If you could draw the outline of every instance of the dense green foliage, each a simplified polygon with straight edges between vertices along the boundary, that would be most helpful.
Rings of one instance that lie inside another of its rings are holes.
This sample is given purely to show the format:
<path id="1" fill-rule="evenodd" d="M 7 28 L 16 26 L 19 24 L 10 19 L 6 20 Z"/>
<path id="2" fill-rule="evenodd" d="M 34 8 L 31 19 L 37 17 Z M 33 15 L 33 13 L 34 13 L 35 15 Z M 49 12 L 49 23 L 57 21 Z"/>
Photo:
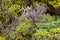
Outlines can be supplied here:
<path id="1" fill-rule="evenodd" d="M 60 40 L 60 0 L 0 0 L 0 40 Z M 28 12 L 28 13 L 25 11 L 26 9 Z M 35 18 L 37 19 L 34 19 Z"/>

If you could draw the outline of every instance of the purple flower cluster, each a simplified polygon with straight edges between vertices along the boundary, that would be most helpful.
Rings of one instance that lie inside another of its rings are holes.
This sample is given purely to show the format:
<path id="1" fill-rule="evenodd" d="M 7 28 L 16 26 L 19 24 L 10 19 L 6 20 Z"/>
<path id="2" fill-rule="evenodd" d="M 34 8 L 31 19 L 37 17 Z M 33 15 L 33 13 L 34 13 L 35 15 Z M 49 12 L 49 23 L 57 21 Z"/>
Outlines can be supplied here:
<path id="1" fill-rule="evenodd" d="M 26 14 L 26 17 L 32 20 L 37 20 L 38 19 L 40 15 L 44 15 L 48 9 L 47 5 L 46 4 L 42 4 L 38 6 L 31 6 L 23 7 L 22 6 L 21 11 L 25 16 Z"/>

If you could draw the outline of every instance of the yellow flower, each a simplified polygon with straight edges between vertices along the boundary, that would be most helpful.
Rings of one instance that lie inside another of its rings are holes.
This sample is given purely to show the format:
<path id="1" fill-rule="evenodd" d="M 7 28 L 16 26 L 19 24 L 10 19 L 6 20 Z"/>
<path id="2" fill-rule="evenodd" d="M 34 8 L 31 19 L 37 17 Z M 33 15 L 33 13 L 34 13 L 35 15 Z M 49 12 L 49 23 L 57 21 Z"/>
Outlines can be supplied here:
<path id="1" fill-rule="evenodd" d="M 34 5 L 37 6 L 41 3 L 35 2 L 34 1 Z"/>
<path id="2" fill-rule="evenodd" d="M 36 35 L 41 36 L 45 37 L 43 36 L 50 37 L 51 37 L 51 34 L 49 32 L 42 30 L 41 29 L 40 31 L 36 32 Z"/>
<path id="3" fill-rule="evenodd" d="M 47 34 L 49 38 L 50 36 L 51 38 L 51 34 Z"/>
<path id="4" fill-rule="evenodd" d="M 0 36 L 0 40 L 6 40 L 5 37 Z"/>
<path id="5" fill-rule="evenodd" d="M 57 28 L 57 32 L 60 33 L 60 28 Z"/>
<path id="6" fill-rule="evenodd" d="M 50 32 L 55 33 L 60 33 L 60 28 L 56 28 L 58 29 L 51 29 Z"/>

